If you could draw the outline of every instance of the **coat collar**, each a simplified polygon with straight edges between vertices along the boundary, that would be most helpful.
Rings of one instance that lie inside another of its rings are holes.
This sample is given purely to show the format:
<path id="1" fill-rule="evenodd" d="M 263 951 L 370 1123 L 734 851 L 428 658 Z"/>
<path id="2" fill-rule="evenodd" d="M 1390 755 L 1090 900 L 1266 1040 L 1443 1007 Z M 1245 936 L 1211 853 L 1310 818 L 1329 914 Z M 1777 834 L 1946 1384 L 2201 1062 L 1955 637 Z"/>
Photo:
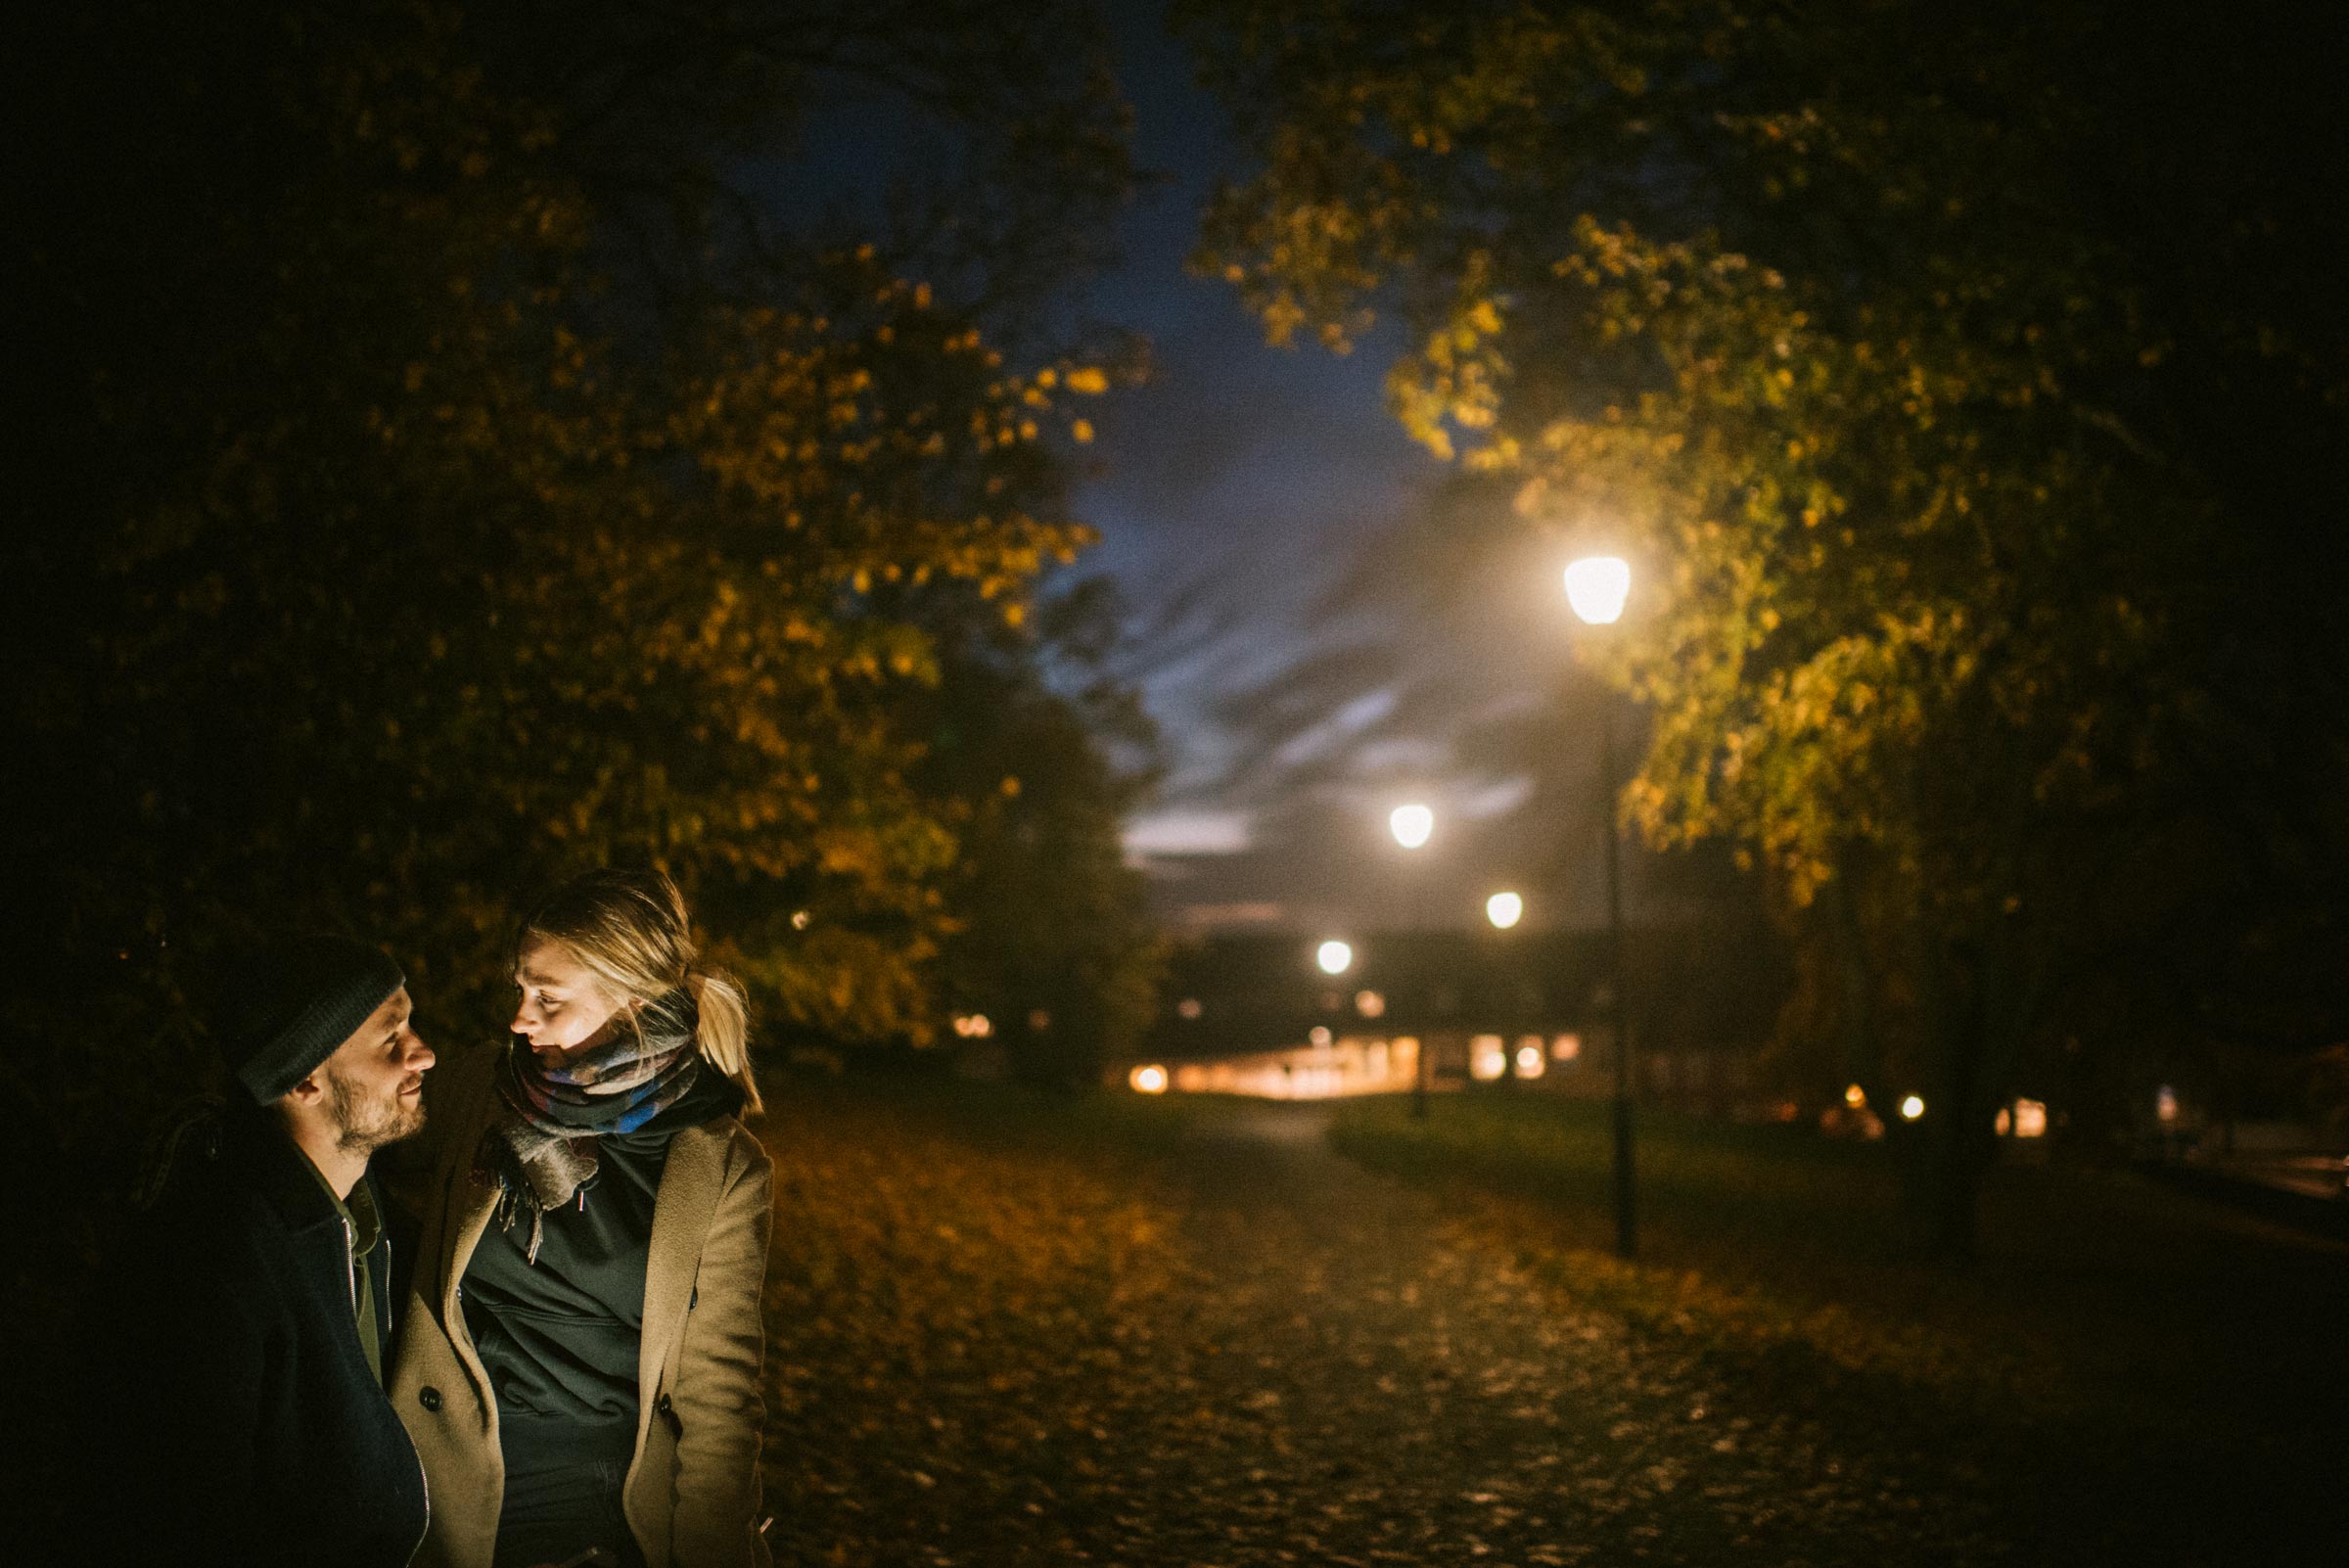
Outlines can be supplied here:
<path id="1" fill-rule="evenodd" d="M 315 1168 L 270 1112 L 234 1110 L 222 1120 L 221 1150 L 223 1165 L 236 1171 L 289 1231 L 299 1232 L 330 1226 L 342 1233 L 341 1211 Z"/>

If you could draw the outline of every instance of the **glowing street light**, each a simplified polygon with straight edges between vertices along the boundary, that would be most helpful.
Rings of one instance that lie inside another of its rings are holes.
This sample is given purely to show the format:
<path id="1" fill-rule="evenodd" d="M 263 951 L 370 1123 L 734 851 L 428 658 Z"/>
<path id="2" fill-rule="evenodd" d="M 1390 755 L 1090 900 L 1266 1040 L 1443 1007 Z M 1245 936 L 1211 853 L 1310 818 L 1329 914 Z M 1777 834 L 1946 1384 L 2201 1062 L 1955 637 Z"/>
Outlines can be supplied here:
<path id="1" fill-rule="evenodd" d="M 1409 803 L 1396 807 L 1389 815 L 1389 827 L 1397 843 L 1405 851 L 1416 851 L 1426 846 L 1432 835 L 1435 819 L 1432 809 L 1424 804 Z M 1428 1078 L 1430 1053 L 1422 1053 L 1415 1071 L 1410 1114 L 1414 1120 L 1424 1120 L 1427 1114 Z"/>
<path id="2" fill-rule="evenodd" d="M 1600 744 L 1600 782 L 1608 812 L 1605 836 L 1611 969 L 1610 1001 L 1617 1064 L 1613 1116 L 1613 1180 L 1618 1255 L 1628 1260 L 1635 1255 L 1632 1043 L 1626 1000 L 1619 837 L 1613 813 L 1620 793 L 1615 757 L 1614 712 L 1612 703 L 1603 706 Z M 1592 626 L 1613 625 L 1622 616 L 1631 587 L 1631 566 L 1619 556 L 1595 556 L 1578 559 L 1564 569 L 1564 586 L 1571 606 L 1578 619 Z"/>
<path id="3" fill-rule="evenodd" d="M 1135 1067 L 1129 1075 L 1129 1085 L 1138 1092 L 1146 1094 L 1157 1094 L 1165 1092 L 1169 1085 L 1169 1077 L 1164 1067 L 1155 1064 Z"/>
<path id="4" fill-rule="evenodd" d="M 1629 564 L 1619 557 L 1598 556 L 1579 559 L 1569 565 L 1564 572 L 1565 590 L 1576 616 L 1588 624 L 1612 624 L 1621 618 L 1629 593 L 1632 578 Z"/>
<path id="5" fill-rule="evenodd" d="M 1918 1095 L 1911 1094 L 1902 1099 L 1899 1106 L 1899 1113 L 1905 1121 L 1915 1122 L 1925 1114 L 1926 1106 L 1925 1101 Z"/>
<path id="6" fill-rule="evenodd" d="M 1518 923 L 1524 913 L 1524 901 L 1521 896 L 1513 892 L 1500 892 L 1489 897 L 1485 908 L 1488 920 L 1497 929 L 1509 930 Z"/>
<path id="7" fill-rule="evenodd" d="M 1352 965 L 1354 954 L 1351 945 L 1343 941 L 1332 940 L 1321 943 L 1316 951 L 1316 963 L 1323 973 L 1333 976 L 1345 973 Z"/>

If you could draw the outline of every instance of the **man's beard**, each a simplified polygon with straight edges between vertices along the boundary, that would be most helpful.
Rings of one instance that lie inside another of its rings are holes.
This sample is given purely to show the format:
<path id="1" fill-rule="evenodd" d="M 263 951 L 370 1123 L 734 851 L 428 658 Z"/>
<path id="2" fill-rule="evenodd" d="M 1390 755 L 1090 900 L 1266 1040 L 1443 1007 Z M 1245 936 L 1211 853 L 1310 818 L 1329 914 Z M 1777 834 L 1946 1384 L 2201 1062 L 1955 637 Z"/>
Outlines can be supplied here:
<path id="1" fill-rule="evenodd" d="M 426 1112 L 421 1094 L 411 1099 L 396 1097 L 371 1102 L 363 1098 L 345 1078 L 330 1069 L 326 1075 L 329 1113 L 337 1130 L 337 1148 L 345 1153 L 365 1154 L 417 1133 L 424 1127 Z"/>

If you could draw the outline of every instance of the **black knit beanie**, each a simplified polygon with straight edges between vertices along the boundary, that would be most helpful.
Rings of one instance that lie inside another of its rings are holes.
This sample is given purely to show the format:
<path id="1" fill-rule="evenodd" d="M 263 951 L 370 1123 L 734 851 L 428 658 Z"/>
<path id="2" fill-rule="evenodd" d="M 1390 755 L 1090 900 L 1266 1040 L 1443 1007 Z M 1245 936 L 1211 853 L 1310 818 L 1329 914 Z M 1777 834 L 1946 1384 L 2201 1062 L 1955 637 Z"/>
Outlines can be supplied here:
<path id="1" fill-rule="evenodd" d="M 338 1049 L 405 981 L 399 966 L 381 950 L 353 939 L 327 934 L 280 938 L 231 963 L 223 974 L 214 1030 L 217 1044 L 232 1072 L 257 1104 L 266 1104 L 286 1094 Z"/>

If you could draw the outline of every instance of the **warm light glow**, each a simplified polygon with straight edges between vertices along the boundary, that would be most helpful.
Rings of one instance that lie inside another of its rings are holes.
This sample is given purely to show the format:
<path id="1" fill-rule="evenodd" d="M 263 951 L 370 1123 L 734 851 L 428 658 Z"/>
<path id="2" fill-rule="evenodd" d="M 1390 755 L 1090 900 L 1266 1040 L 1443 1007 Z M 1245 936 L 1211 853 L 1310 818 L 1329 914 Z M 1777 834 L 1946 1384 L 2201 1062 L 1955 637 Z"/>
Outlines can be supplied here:
<path id="1" fill-rule="evenodd" d="M 1416 849 L 1425 845 L 1433 834 L 1434 814 L 1430 807 L 1422 804 L 1407 804 L 1396 807 L 1390 815 L 1390 828 L 1398 844 L 1406 849 Z"/>
<path id="2" fill-rule="evenodd" d="M 795 930 L 806 930 L 810 923 L 810 912 L 805 909 L 795 911 L 792 915 L 790 922 Z"/>
<path id="3" fill-rule="evenodd" d="M 1358 1014 L 1366 1019 L 1374 1019 L 1383 1015 L 1386 1005 L 1383 995 L 1376 991 L 1364 989 L 1357 993 L 1354 1000 Z"/>
<path id="4" fill-rule="evenodd" d="M 1921 1118 L 1925 1112 L 1925 1101 L 1919 1096 L 1911 1094 L 1905 1097 L 1900 1103 L 1900 1113 L 1904 1120 L 1912 1122 Z"/>
<path id="5" fill-rule="evenodd" d="M 2035 1138 L 2047 1135 L 2048 1116 L 2046 1103 L 2028 1099 L 2019 1099 L 2014 1102 L 2012 1124 L 2013 1135 L 2018 1138 Z"/>
<path id="6" fill-rule="evenodd" d="M 1176 1009 L 1178 1016 L 1187 1021 L 1196 1021 L 1202 1014 L 1202 1004 L 1197 997 L 1184 997 L 1178 1003 Z"/>
<path id="7" fill-rule="evenodd" d="M 2000 1136 L 2010 1135 L 2012 1124 L 2009 1110 L 2003 1106 L 1998 1112 L 1994 1120 L 1994 1132 Z"/>
<path id="8" fill-rule="evenodd" d="M 1341 974 L 1351 967 L 1354 955 L 1351 946 L 1346 942 L 1332 940 L 1324 942 L 1317 947 L 1316 960 L 1319 968 L 1325 973 L 1333 976 Z"/>
<path id="9" fill-rule="evenodd" d="M 1524 901 L 1521 896 L 1513 892 L 1499 892 L 1488 899 L 1485 908 L 1488 920 L 1497 929 L 1510 929 L 1518 923 L 1524 911 Z"/>
<path id="10" fill-rule="evenodd" d="M 1497 1035 L 1478 1035 L 1470 1040 L 1470 1075 L 1478 1081 L 1487 1082 L 1499 1079 L 1506 1073 L 1507 1054 L 1502 1038 Z"/>
<path id="11" fill-rule="evenodd" d="M 1630 565 L 1619 557 L 1598 556 L 1579 559 L 1564 569 L 1565 588 L 1575 615 L 1589 624 L 1611 624 L 1620 619 L 1628 596 L 1631 582 Z"/>
<path id="12" fill-rule="evenodd" d="M 956 1036 L 968 1038 L 985 1038 L 992 1034 L 992 1023 L 983 1014 L 957 1016 L 951 1025 Z"/>
<path id="13" fill-rule="evenodd" d="M 1578 1034 L 1559 1034 L 1551 1041 L 1551 1058 L 1560 1062 L 1571 1062 L 1579 1059 L 1582 1043 Z"/>
<path id="14" fill-rule="evenodd" d="M 1542 1077 L 1546 1066 L 1542 1049 L 1538 1044 L 1520 1045 L 1516 1054 L 1516 1072 L 1518 1077 L 1524 1079 L 1536 1079 Z"/>
<path id="15" fill-rule="evenodd" d="M 2168 1085 L 2163 1085 L 2158 1088 L 2155 1099 L 2155 1112 L 2157 1121 L 2165 1126 L 2173 1124 L 2179 1119 L 2180 1103 L 2175 1087 Z"/>
<path id="16" fill-rule="evenodd" d="M 1326 1026 L 1314 1026 L 1309 1033 L 1309 1043 L 1317 1048 L 1327 1048 L 1332 1042 L 1333 1037 L 1331 1031 Z"/>
<path id="17" fill-rule="evenodd" d="M 1129 1083 L 1133 1089 L 1143 1094 L 1157 1094 L 1165 1092 L 1168 1087 L 1168 1075 L 1164 1067 L 1156 1065 L 1145 1065 L 1134 1068 L 1129 1076 Z"/>
<path id="18" fill-rule="evenodd" d="M 1866 1103 L 1866 1097 L 1861 1085 L 1855 1083 L 1849 1085 L 1844 1092 L 1844 1101 L 1847 1106 L 1854 1109 L 1864 1108 Z"/>

